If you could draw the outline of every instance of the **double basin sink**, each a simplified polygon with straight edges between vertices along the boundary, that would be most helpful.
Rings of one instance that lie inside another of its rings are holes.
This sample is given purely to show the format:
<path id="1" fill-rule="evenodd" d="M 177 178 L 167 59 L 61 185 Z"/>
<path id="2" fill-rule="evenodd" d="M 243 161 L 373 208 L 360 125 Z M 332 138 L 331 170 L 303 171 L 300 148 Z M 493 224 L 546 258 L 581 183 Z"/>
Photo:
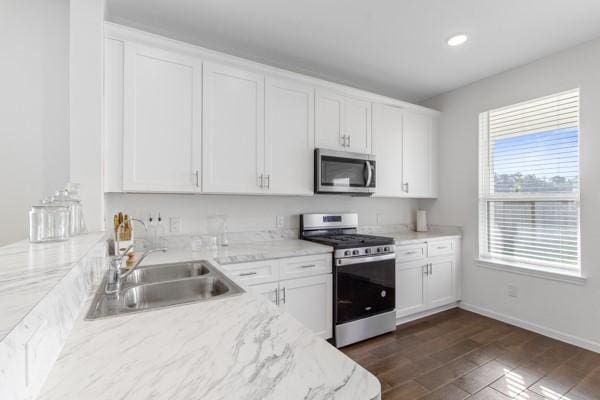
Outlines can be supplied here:
<path id="1" fill-rule="evenodd" d="M 244 293 L 242 289 L 207 261 L 194 261 L 139 267 L 126 277 L 122 283 L 120 292 L 116 294 L 105 294 L 106 275 L 96 294 L 86 318 L 90 320 L 105 317 L 149 310 L 158 308 L 222 298 Z"/>

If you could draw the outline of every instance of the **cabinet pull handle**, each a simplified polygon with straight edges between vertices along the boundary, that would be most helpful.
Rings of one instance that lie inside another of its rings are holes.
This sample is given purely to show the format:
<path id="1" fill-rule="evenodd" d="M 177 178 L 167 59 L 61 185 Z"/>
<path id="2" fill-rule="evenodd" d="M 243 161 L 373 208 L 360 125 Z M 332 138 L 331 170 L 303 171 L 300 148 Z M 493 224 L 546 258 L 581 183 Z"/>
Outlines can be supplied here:
<path id="1" fill-rule="evenodd" d="M 350 143 L 351 137 L 350 135 L 347 136 L 348 142 L 348 143 L 347 147 L 351 147 L 351 141 Z"/>
<path id="2" fill-rule="evenodd" d="M 403 190 L 406 193 L 410 192 L 409 191 L 409 184 L 410 183 L 406 182 L 402 184 Z"/>
<path id="3" fill-rule="evenodd" d="M 341 145 L 344 147 L 346 147 L 346 135 L 342 135 L 344 136 L 341 136 Z"/>
<path id="4" fill-rule="evenodd" d="M 262 174 L 260 174 L 259 178 L 260 184 L 259 182 L 259 187 L 263 188 L 264 186 L 264 175 Z"/>
<path id="5" fill-rule="evenodd" d="M 278 288 L 276 288 L 274 289 L 275 295 L 275 303 L 278 307 L 279 305 L 279 292 Z"/>
<path id="6" fill-rule="evenodd" d="M 439 250 L 442 250 L 448 248 L 445 246 L 437 246 L 438 251 Z"/>
<path id="7" fill-rule="evenodd" d="M 270 174 L 267 174 L 266 177 L 266 188 L 269 189 L 270 189 Z"/>
<path id="8" fill-rule="evenodd" d="M 282 289 L 282 300 L 283 304 L 286 304 L 286 289 L 284 286 Z"/>
<path id="9" fill-rule="evenodd" d="M 429 264 L 427 264 L 423 266 L 424 270 L 424 272 L 422 272 L 426 275 L 429 275 Z"/>
<path id="10" fill-rule="evenodd" d="M 250 276 L 255 275 L 258 273 L 254 271 L 251 272 L 249 272 L 239 273 L 239 276 Z"/>
<path id="11" fill-rule="evenodd" d="M 199 184 L 199 172 L 197 169 L 195 172 L 196 183 L 196 187 L 197 187 L 201 186 Z"/>
<path id="12" fill-rule="evenodd" d="M 404 255 L 413 255 L 419 253 L 416 251 L 409 251 L 404 253 L 406 254 Z"/>
<path id="13" fill-rule="evenodd" d="M 317 266 L 315 264 L 311 264 L 309 265 L 302 265 L 301 268 L 312 268 Z"/>
<path id="14" fill-rule="evenodd" d="M 430 275 L 433 275 L 433 272 L 432 263 L 430 263 L 429 266 Z"/>

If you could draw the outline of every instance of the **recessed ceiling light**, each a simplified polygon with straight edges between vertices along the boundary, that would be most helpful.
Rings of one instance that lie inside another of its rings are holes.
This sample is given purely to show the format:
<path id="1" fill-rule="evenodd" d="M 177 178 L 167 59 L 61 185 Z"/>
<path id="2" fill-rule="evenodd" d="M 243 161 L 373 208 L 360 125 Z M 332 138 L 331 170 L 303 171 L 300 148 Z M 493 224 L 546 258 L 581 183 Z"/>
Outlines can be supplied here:
<path id="1" fill-rule="evenodd" d="M 447 44 L 450 46 L 458 46 L 463 44 L 467 41 L 468 37 L 466 34 L 460 33 L 462 34 L 456 34 L 452 36 L 447 39 Z"/>

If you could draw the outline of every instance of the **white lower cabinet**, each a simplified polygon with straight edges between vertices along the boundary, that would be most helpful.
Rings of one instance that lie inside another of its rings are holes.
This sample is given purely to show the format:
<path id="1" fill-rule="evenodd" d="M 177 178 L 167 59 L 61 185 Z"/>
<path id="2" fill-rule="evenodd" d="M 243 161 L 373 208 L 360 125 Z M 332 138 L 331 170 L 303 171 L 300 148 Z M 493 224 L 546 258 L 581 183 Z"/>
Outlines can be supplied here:
<path id="1" fill-rule="evenodd" d="M 332 274 L 326 274 L 309 277 L 286 280 L 279 283 L 281 296 L 280 294 L 279 305 L 316 334 L 324 338 L 328 338 L 332 337 Z"/>
<path id="2" fill-rule="evenodd" d="M 429 275 L 426 275 L 427 283 L 427 289 L 426 296 L 428 305 L 432 307 L 441 306 L 452 302 L 456 300 L 455 289 L 455 261 L 450 257 L 449 259 L 435 259 L 430 262 L 429 271 Z"/>
<path id="3" fill-rule="evenodd" d="M 307 256 L 286 258 L 275 260 L 227 265 L 222 267 L 227 275 L 244 284 L 254 292 L 265 297 L 269 301 L 285 310 L 316 334 L 326 339 L 331 338 L 333 321 L 332 266 L 331 254 L 320 254 Z"/>
<path id="4" fill-rule="evenodd" d="M 459 273 L 458 268 L 460 256 L 458 239 L 426 243 L 420 245 L 396 246 L 397 259 L 396 266 L 396 313 L 398 320 L 432 310 L 436 308 L 454 303 L 460 299 L 460 293 L 457 282 Z M 444 255 L 437 255 L 434 250 L 442 246 L 452 248 L 451 252 L 445 250 Z M 419 259 L 398 258 L 398 254 L 410 254 Z"/>

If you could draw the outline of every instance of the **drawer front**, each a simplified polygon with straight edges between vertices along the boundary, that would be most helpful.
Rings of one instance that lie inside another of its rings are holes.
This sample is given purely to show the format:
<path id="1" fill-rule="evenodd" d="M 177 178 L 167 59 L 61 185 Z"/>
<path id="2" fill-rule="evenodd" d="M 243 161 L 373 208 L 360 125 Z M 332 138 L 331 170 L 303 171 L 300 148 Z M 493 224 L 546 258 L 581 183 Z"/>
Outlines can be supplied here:
<path id="1" fill-rule="evenodd" d="M 322 255 L 307 256 L 281 259 L 281 263 L 280 278 L 283 279 L 295 278 L 297 277 L 331 273 L 332 271 L 332 258 L 331 254 L 320 254 Z"/>
<path id="2" fill-rule="evenodd" d="M 231 278 L 244 284 L 249 285 L 271 282 L 277 281 L 279 278 L 279 260 L 270 260 L 266 261 L 254 262 L 226 265 L 222 266 L 222 268 Z"/>
<path id="3" fill-rule="evenodd" d="M 427 245 L 428 249 L 427 250 L 429 257 L 451 254 L 455 252 L 454 245 L 454 240 L 440 240 L 442 241 L 429 242 Z"/>
<path id="4" fill-rule="evenodd" d="M 415 260 L 422 259 L 426 257 L 426 244 L 420 244 L 418 245 L 400 246 L 396 246 L 395 250 L 396 252 L 396 262 L 402 262 Z"/>

